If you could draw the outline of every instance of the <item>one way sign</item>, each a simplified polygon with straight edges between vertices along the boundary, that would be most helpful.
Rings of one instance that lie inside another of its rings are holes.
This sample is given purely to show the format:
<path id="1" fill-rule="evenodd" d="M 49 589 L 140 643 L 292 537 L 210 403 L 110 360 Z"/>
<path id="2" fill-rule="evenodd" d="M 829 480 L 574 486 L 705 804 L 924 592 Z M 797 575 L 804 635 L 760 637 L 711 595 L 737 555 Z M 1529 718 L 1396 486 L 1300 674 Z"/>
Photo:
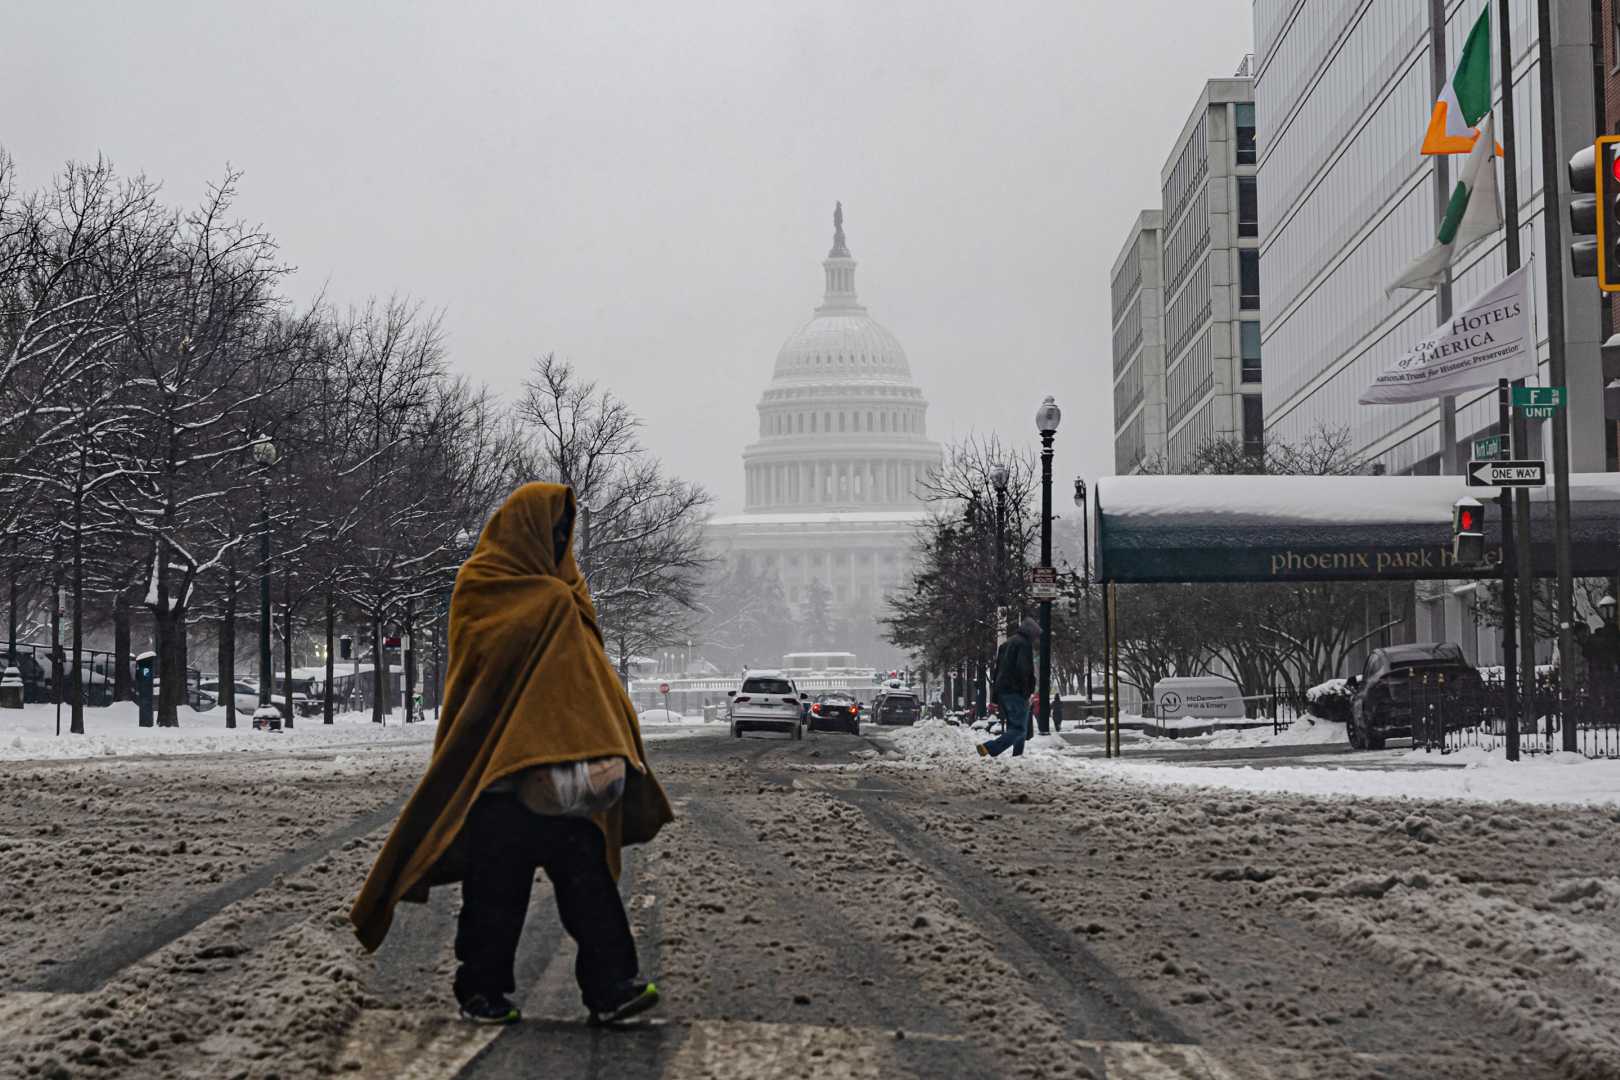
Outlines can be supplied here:
<path id="1" fill-rule="evenodd" d="M 1482 487 L 1522 487 L 1545 486 L 1546 480 L 1545 462 L 1541 460 L 1474 460 L 1469 462 L 1468 485 Z"/>

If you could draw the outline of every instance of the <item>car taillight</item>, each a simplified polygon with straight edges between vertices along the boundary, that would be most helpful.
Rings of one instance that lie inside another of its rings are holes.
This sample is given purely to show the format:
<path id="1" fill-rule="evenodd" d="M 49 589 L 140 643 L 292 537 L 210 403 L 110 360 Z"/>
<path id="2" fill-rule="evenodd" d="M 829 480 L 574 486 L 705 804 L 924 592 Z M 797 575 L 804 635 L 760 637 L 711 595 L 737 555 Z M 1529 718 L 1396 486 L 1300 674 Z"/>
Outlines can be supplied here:
<path id="1" fill-rule="evenodd" d="M 811 706 L 812 713 L 816 714 L 820 714 L 822 710 L 820 704 L 816 703 Z"/>

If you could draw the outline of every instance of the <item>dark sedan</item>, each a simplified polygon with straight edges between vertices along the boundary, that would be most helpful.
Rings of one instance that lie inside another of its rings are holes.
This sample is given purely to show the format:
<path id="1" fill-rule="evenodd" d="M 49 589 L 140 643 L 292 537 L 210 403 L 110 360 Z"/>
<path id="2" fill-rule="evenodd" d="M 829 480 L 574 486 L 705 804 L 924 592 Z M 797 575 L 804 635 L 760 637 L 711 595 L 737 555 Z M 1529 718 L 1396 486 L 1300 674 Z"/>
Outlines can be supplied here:
<path id="1" fill-rule="evenodd" d="M 1479 673 L 1466 659 L 1457 644 L 1441 642 L 1393 646 L 1372 650 L 1361 673 L 1348 679 L 1345 686 L 1351 695 L 1347 731 L 1348 742 L 1356 749 L 1383 749 L 1387 739 L 1411 736 L 1416 690 L 1436 699 L 1433 704 L 1451 706 L 1442 710 L 1460 724 L 1469 718 L 1469 706 L 1479 700 L 1481 685 Z"/>
<path id="2" fill-rule="evenodd" d="M 841 731 L 856 735 L 860 734 L 860 703 L 850 695 L 841 693 L 826 693 L 817 697 L 809 706 L 809 723 L 811 731 Z"/>

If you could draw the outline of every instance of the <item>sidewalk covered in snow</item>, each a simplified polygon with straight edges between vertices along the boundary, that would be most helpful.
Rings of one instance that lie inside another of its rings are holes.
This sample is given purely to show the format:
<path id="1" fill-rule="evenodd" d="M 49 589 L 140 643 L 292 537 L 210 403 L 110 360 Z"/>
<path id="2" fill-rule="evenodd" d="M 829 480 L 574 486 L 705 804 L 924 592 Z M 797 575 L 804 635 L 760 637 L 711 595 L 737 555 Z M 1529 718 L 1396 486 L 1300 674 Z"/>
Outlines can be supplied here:
<path id="1" fill-rule="evenodd" d="M 1099 580 L 1104 583 L 1265 582 L 1321 580 L 1406 580 L 1493 577 L 1501 559 L 1501 518 L 1492 500 L 1500 489 L 1473 487 L 1457 476 L 1192 476 L 1112 476 L 1094 486 L 1094 523 Z M 1570 479 L 1572 560 L 1576 576 L 1607 576 L 1620 572 L 1620 474 L 1573 474 Z M 1455 501 L 1469 495 L 1485 504 L 1487 565 L 1456 565 L 1451 558 L 1451 517 Z M 1553 499 L 1551 487 L 1531 489 L 1533 552 L 1538 574 L 1553 573 Z"/>

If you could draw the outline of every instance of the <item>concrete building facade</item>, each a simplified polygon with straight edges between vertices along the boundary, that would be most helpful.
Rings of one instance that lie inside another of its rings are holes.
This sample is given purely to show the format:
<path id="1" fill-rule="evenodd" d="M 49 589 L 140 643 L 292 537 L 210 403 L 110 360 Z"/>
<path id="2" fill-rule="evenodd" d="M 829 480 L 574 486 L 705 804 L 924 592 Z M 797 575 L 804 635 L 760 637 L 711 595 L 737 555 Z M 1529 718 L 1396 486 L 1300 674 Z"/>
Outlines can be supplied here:
<path id="1" fill-rule="evenodd" d="M 1152 209 L 1141 211 L 1111 269 L 1111 292 L 1113 327 L 1112 353 L 1114 380 L 1114 453 L 1116 474 L 1125 475 L 1139 470 L 1144 462 L 1162 459 L 1165 452 L 1164 346 L 1163 333 L 1163 280 L 1161 254 L 1161 211 Z"/>
<path id="2" fill-rule="evenodd" d="M 1237 76 L 1207 81 L 1161 170 L 1160 208 L 1139 214 L 1112 269 L 1116 473 L 1136 472 L 1146 461 L 1173 472 L 1185 467 L 1200 448 L 1212 441 L 1238 439 L 1257 451 L 1263 444 L 1258 201 L 1255 162 L 1255 109 L 1247 59 Z"/>
<path id="3" fill-rule="evenodd" d="M 1264 441 L 1260 358 L 1260 290 L 1253 84 L 1247 76 L 1208 81 L 1161 172 L 1167 464 L 1172 472 L 1183 466 L 1201 446 L 1211 441 L 1239 438 L 1256 450 Z"/>

